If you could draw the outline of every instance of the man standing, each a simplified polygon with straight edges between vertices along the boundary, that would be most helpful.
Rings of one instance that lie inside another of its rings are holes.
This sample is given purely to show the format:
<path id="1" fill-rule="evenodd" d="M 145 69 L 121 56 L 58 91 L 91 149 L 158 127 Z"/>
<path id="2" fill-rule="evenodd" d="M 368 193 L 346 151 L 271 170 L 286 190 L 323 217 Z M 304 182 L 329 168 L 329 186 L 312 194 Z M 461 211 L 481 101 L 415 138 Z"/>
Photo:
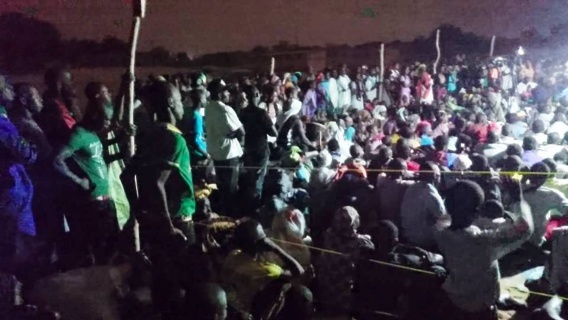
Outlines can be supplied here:
<path id="1" fill-rule="evenodd" d="M 227 105 L 230 97 L 228 89 L 225 83 L 222 79 L 213 79 L 207 88 L 211 96 L 211 100 L 206 107 L 205 120 L 207 127 L 207 141 L 208 151 L 214 162 L 218 186 L 220 193 L 223 198 L 222 203 L 225 208 L 221 208 L 223 215 L 234 215 L 235 196 L 238 188 L 239 166 L 240 157 L 244 154 L 238 139 L 245 135 L 244 127 L 233 109 Z"/>
<path id="2" fill-rule="evenodd" d="M 104 159 L 103 146 L 97 134 L 104 129 L 106 119 L 104 109 L 90 103 L 83 120 L 73 130 L 69 141 L 56 156 L 54 162 L 55 169 L 75 184 L 70 196 L 72 200 L 72 206 L 68 213 L 68 219 L 73 237 L 78 250 L 77 254 L 87 254 L 87 261 L 80 261 L 91 265 L 93 257 L 96 264 L 105 264 L 112 255 L 117 234 L 119 229 L 114 204 L 110 196 L 108 180 L 108 170 Z M 108 99 L 108 90 L 97 93 L 97 99 Z M 72 159 L 72 169 L 67 165 L 66 160 Z"/>
<path id="3" fill-rule="evenodd" d="M 137 175 L 139 196 L 137 203 L 137 216 L 143 232 L 148 231 L 147 235 L 156 240 L 161 239 L 175 233 L 177 228 L 186 236 L 191 244 L 195 239 L 192 217 L 195 211 L 195 201 L 189 151 L 182 133 L 175 125 L 183 118 L 183 107 L 179 90 L 169 83 L 163 82 L 157 82 L 149 88 L 148 99 L 152 113 L 157 117 L 157 122 L 146 131 L 137 136 L 137 151 L 130 163 L 123 173 L 123 180 L 130 185 L 126 188 L 131 204 L 136 197 L 133 175 Z"/>
<path id="4" fill-rule="evenodd" d="M 247 193 L 253 195 L 252 198 L 258 200 L 261 196 L 269 158 L 269 149 L 267 136 L 276 137 L 277 133 L 271 120 L 266 111 L 258 107 L 255 100 L 258 95 L 258 91 L 253 85 L 248 85 L 243 88 L 248 105 L 241 112 L 241 118 L 246 131 L 245 140 L 245 146 L 244 163 L 250 173 L 247 185 L 252 192 Z"/>
<path id="5" fill-rule="evenodd" d="M 14 97 L 13 89 L 0 74 L 0 213 L 0 253 L 1 257 L 0 265 L 5 268 L 16 258 L 21 258 L 22 254 L 30 256 L 31 252 L 26 252 L 36 234 L 36 228 L 32 212 L 33 186 L 24 166 L 35 163 L 37 156 L 36 148 L 23 139 L 14 125 L 8 118 L 5 106 L 10 104 Z"/>

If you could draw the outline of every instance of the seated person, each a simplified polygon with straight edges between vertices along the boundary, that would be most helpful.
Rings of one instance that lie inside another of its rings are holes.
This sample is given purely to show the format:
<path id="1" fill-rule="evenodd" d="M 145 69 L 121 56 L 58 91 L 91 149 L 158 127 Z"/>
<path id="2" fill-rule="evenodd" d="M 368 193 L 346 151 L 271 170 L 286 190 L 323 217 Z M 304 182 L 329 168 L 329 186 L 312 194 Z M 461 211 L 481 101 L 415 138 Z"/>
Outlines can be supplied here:
<path id="1" fill-rule="evenodd" d="M 413 290 L 414 294 L 406 296 L 414 301 L 425 301 L 425 295 L 431 295 L 431 289 L 440 287 L 439 278 L 377 263 L 371 260 L 383 261 L 418 268 L 425 268 L 429 271 L 434 271 L 438 273 L 443 273 L 443 268 L 439 267 L 443 262 L 442 256 L 414 247 L 399 243 L 399 231 L 395 224 L 387 220 L 381 220 L 376 227 L 371 230 L 371 235 L 375 250 L 367 252 L 363 259 L 357 264 L 357 269 L 354 292 L 355 310 L 358 319 L 378 319 L 370 310 L 379 310 L 390 313 L 399 313 L 400 297 Z M 417 308 L 413 303 L 413 307 L 423 313 L 424 308 Z M 428 285 L 430 290 L 416 290 L 425 289 Z M 423 295 L 418 299 L 412 299 L 417 297 Z"/>
<path id="2" fill-rule="evenodd" d="M 221 274 L 222 286 L 226 290 L 229 306 L 236 310 L 240 315 L 252 315 L 255 297 L 271 283 L 276 280 L 287 280 L 304 275 L 304 270 L 299 263 L 266 236 L 260 223 L 254 220 L 245 220 L 235 229 L 235 240 L 237 249 L 229 254 L 222 268 Z M 281 268 L 277 265 L 266 261 L 262 255 L 266 252 L 273 252 L 283 261 L 285 268 Z"/>
<path id="3" fill-rule="evenodd" d="M 440 232 L 437 237 L 438 245 L 444 257 L 449 274 L 443 286 L 448 298 L 447 309 L 448 319 L 497 319 L 497 311 L 495 306 L 500 297 L 498 259 L 518 248 L 534 230 L 530 208 L 524 200 L 523 194 L 520 184 L 511 179 L 508 183 L 517 185 L 514 197 L 519 203 L 513 211 L 513 221 L 503 223 L 499 228 L 483 230 L 473 224 L 478 217 L 484 198 L 483 190 L 478 184 L 467 180 L 459 181 L 447 191 L 445 204 L 452 221 L 450 227 Z"/>

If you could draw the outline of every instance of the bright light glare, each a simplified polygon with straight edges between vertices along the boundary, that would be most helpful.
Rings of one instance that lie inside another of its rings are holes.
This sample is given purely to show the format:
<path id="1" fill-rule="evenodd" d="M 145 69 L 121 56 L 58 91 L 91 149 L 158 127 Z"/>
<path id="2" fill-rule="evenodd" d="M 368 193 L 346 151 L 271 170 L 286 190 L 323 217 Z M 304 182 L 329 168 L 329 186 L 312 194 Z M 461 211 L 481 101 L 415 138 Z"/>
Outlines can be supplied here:
<path id="1" fill-rule="evenodd" d="M 517 51 L 517 55 L 522 56 L 525 54 L 525 51 L 522 46 L 520 46 Z"/>

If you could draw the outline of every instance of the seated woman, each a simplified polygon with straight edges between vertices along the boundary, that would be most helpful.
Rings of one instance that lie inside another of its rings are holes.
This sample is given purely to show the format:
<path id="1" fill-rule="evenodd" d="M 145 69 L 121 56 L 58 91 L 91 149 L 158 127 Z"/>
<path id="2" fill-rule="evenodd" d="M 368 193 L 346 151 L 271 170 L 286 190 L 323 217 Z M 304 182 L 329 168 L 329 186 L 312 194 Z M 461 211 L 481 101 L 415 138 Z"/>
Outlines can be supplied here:
<path id="1" fill-rule="evenodd" d="M 290 206 L 275 215 L 272 222 L 272 226 L 269 232 L 269 236 L 285 251 L 300 263 L 306 269 L 311 266 L 310 252 L 305 243 L 311 241 L 309 237 L 306 237 L 306 221 L 304 216 L 301 211 Z M 283 267 L 283 262 L 276 254 L 271 254 L 269 260 Z"/>
<path id="2" fill-rule="evenodd" d="M 351 311 L 352 295 L 352 289 L 355 278 L 355 267 L 364 250 L 373 250 L 374 246 L 369 236 L 359 234 L 357 231 L 360 225 L 359 214 L 353 207 L 346 206 L 337 210 L 333 218 L 333 224 L 325 233 L 323 239 L 323 249 L 340 253 L 341 254 L 333 254 L 324 252 L 314 261 L 316 272 L 318 279 L 317 290 L 319 294 L 321 305 L 320 307 L 322 311 L 332 313 L 335 315 L 342 314 L 347 314 Z"/>

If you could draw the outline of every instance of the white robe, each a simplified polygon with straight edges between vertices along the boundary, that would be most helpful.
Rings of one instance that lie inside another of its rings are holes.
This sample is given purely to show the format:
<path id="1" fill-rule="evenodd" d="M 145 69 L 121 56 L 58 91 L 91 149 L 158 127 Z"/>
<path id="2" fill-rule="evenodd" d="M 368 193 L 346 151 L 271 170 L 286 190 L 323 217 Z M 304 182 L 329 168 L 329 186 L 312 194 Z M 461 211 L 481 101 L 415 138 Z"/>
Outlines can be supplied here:
<path id="1" fill-rule="evenodd" d="M 367 98 L 372 102 L 378 95 L 377 93 L 378 91 L 377 85 L 378 81 L 377 77 L 371 76 L 370 76 L 366 78 L 365 83 L 365 89 Z"/>
<path id="2" fill-rule="evenodd" d="M 351 104 L 351 95 L 350 84 L 351 80 L 350 79 L 347 75 L 342 75 L 344 76 L 339 76 L 337 83 L 338 84 L 339 92 L 339 97 L 338 102 L 339 100 L 338 108 L 342 108 L 347 105 L 348 106 L 352 105 Z"/>
<path id="3" fill-rule="evenodd" d="M 330 101 L 334 109 L 339 108 L 339 93 L 337 80 L 334 78 L 330 78 L 328 82 L 328 87 L 329 93 L 328 91 Z"/>

